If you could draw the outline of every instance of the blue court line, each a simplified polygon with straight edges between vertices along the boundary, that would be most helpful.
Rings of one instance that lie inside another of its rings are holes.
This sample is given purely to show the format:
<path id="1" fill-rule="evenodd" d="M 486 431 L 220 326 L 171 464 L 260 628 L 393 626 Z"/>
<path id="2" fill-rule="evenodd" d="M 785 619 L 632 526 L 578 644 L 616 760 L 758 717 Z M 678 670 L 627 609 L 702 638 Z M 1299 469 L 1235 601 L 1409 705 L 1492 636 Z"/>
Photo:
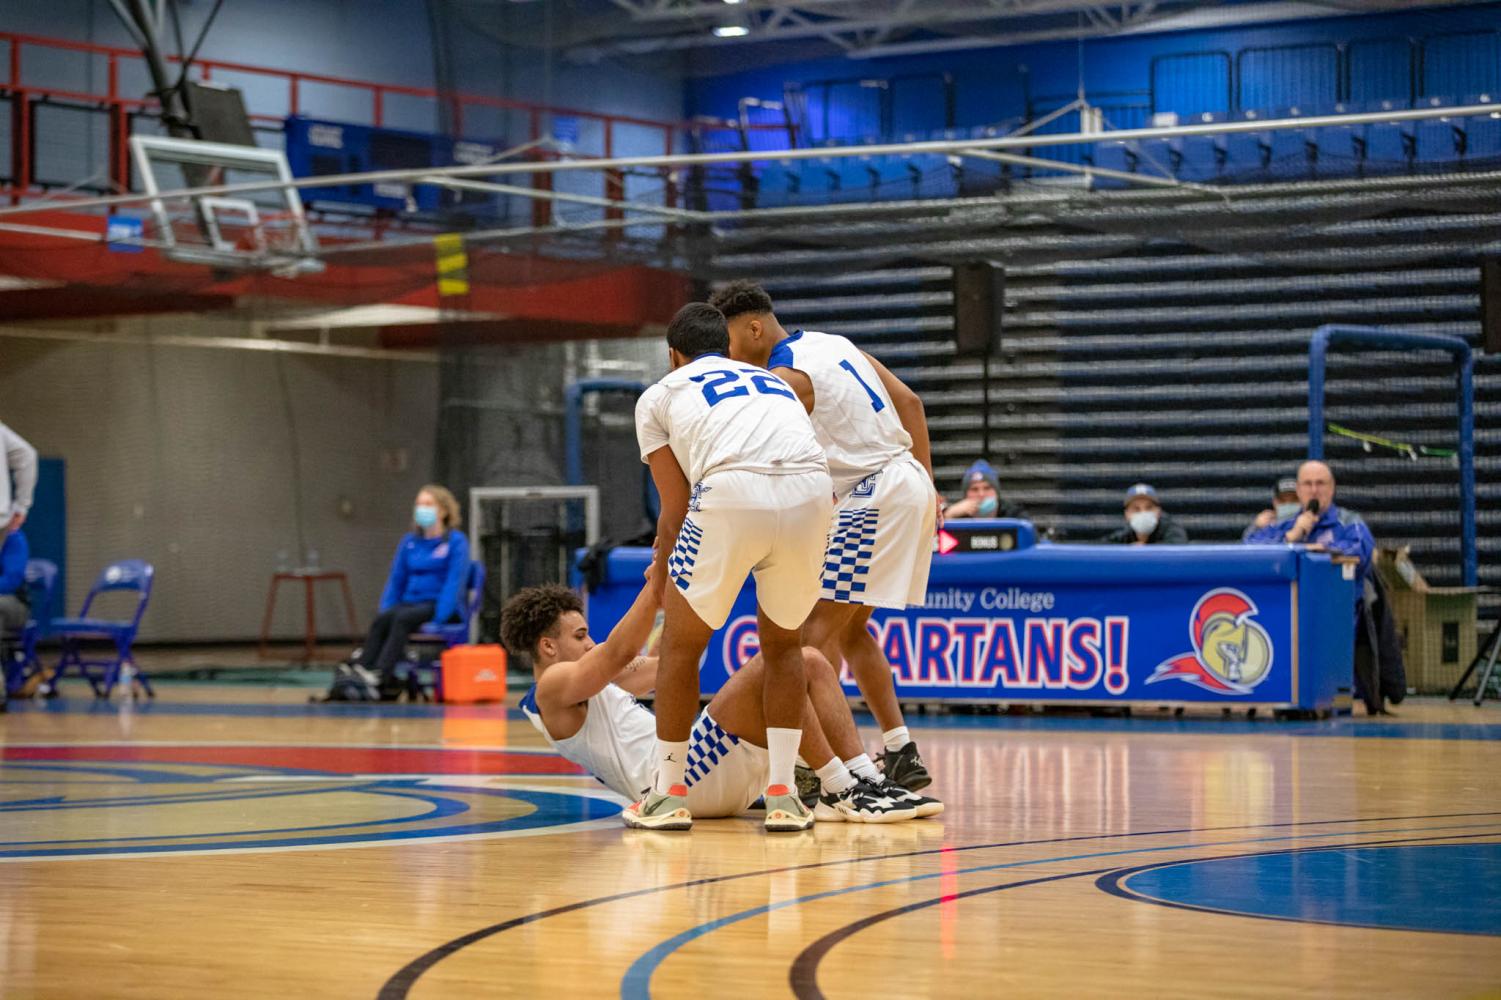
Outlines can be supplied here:
<path id="1" fill-rule="evenodd" d="M 1492 923 L 1467 926 L 1422 926 L 1354 919 L 1340 919 L 1303 913 L 1294 914 L 1193 902 L 1152 895 L 1131 885 L 1131 880 L 1139 876 L 1172 869 L 1244 860 L 1279 860 L 1297 852 L 1268 852 L 1264 854 L 1166 861 L 1113 871 L 1098 878 L 1095 885 L 1106 893 L 1137 902 L 1204 913 L 1286 922 L 1422 933 L 1440 933 L 1495 937 L 1501 936 L 1501 926 L 1497 925 L 1491 911 L 1465 906 L 1465 918 L 1491 917 Z M 1394 844 L 1347 846 L 1339 850 L 1351 852 L 1357 862 L 1365 852 L 1429 852 L 1443 848 L 1456 848 L 1461 845 L 1400 842 Z M 1474 881 L 1461 886 L 1455 879 L 1444 881 L 1440 875 L 1436 890 L 1432 885 L 1423 893 L 1427 899 L 1435 892 L 1457 887 L 1466 904 L 1473 903 Z M 1263 893 L 1247 902 L 1246 907 L 1267 900 Z M 1463 845 L 1471 848 L 1501 845 L 1489 843 Z M 1293 902 L 1295 896 L 1284 901 Z"/>
<path id="2" fill-rule="evenodd" d="M 434 807 L 426 813 L 407 817 L 376 818 L 363 821 L 297 827 L 254 830 L 204 832 L 173 835 L 114 836 L 99 838 L 79 838 L 26 841 L 0 841 L 0 847 L 57 846 L 72 844 L 111 844 L 144 841 L 156 842 L 216 837 L 279 835 L 417 822 L 433 819 L 442 819 L 469 811 L 470 806 L 458 800 L 433 796 L 427 796 L 371 787 L 359 791 L 370 794 L 419 799 L 427 802 Z"/>
<path id="3" fill-rule="evenodd" d="M 914 715 L 908 725 L 923 729 L 1112 733 L 1257 735 L 1262 736 L 1501 741 L 1501 722 L 1451 723 L 1404 722 L 1348 716 L 1312 722 L 1234 719 L 1160 717 L 1146 709 L 1129 718 L 1068 715 L 1026 716 L 992 715 Z M 437 704 L 369 703 L 246 704 L 242 703 L 149 701 L 136 704 L 131 710 L 138 715 L 215 716 L 254 718 L 446 718 L 451 712 L 462 718 L 505 718 L 509 723 L 527 720 L 519 710 L 494 707 L 494 716 L 477 715 L 475 706 L 445 706 Z M 92 698 L 76 702 L 63 698 L 47 701 L 11 701 L 12 712 L 119 714 L 120 706 Z M 857 720 L 867 724 L 873 717 L 857 712 Z M 1475 711 L 1492 718 L 1495 714 L 1482 708 Z M 516 748 L 511 752 L 526 752 L 527 748 Z"/>
<path id="4" fill-rule="evenodd" d="M 39 859 L 90 855 L 155 854 L 233 850 L 239 851 L 297 847 L 317 847 L 345 845 L 380 846 L 411 840 L 420 840 L 538 829 L 605 818 L 617 814 L 621 807 L 608 800 L 566 793 L 459 788 L 448 790 L 466 793 L 492 794 L 518 799 L 534 806 L 532 813 L 506 819 L 466 824 L 363 834 L 327 836 L 303 836 L 272 840 L 241 839 L 188 845 L 166 844 L 106 846 L 97 848 L 79 848 L 0 850 L 0 858 Z"/>
<path id="5" fill-rule="evenodd" d="M 1066 843 L 1131 839 L 1146 837 L 1226 832 L 1236 830 L 1275 829 L 1320 826 L 1346 826 L 1370 823 L 1501 816 L 1495 810 L 1461 813 L 1282 821 L 1274 823 L 1242 824 L 1214 827 L 1193 827 L 1111 833 L 1082 834 L 1073 836 L 929 848 L 914 851 L 849 858 L 705 877 L 681 882 L 626 891 L 565 904 L 511 918 L 461 935 L 430 949 L 408 962 L 389 977 L 378 994 L 378 1000 L 404 1000 L 419 978 L 440 962 L 465 948 L 506 931 L 545 919 L 615 902 L 683 889 L 689 889 L 770 875 L 934 855 Z"/>
<path id="6" fill-rule="evenodd" d="M 135 796 L 115 796 L 99 798 L 64 798 L 63 803 L 53 806 L 30 806 L 10 802 L 0 803 L 0 813 L 165 805 L 195 805 L 205 803 L 239 801 L 363 790 L 380 784 L 379 780 L 367 780 L 338 787 L 305 787 L 306 782 L 292 788 L 276 788 L 238 791 L 217 786 L 213 791 Z"/>
<path id="7" fill-rule="evenodd" d="M 1114 887 L 1114 883 L 1132 874 L 1164 867 L 1253 859 L 1319 857 L 1376 850 L 1396 850 L 1426 848 L 1461 848 L 1465 845 L 1423 843 L 1424 840 L 1380 842 L 1372 844 L 1312 846 L 1182 861 L 1159 862 L 1137 868 L 1102 868 L 973 888 L 916 901 L 866 916 L 829 932 L 806 947 L 794 958 L 789 970 L 789 979 L 796 1000 L 824 1000 L 825 995 L 817 986 L 818 967 L 833 947 L 876 924 L 937 905 L 1001 891 L 1096 875 L 1096 888 L 1132 901 L 1151 902 L 1221 915 L 1259 917 L 1254 913 L 1163 902 L 1149 897 L 1138 897 Z M 1290 922 L 1324 923 L 1333 926 L 1412 930 L 1390 926 L 1281 917 Z M 1449 837 L 1442 840 L 1467 839 L 1463 837 Z M 1443 933 L 1466 933 L 1458 931 L 1439 931 Z"/>
<path id="8" fill-rule="evenodd" d="M 658 967 L 673 953 L 688 943 L 724 927 L 781 909 L 869 890 L 936 879 L 1046 864 L 1169 851 L 1324 838 L 1341 834 L 1317 833 L 1194 844 L 1176 844 L 1157 847 L 1095 852 L 1003 863 L 950 871 L 940 871 L 839 888 L 758 906 L 692 927 L 663 941 L 640 956 L 628 969 L 622 980 L 620 993 L 623 1000 L 650 1000 L 650 979 Z M 1420 833 L 1469 829 L 1496 824 L 1470 824 L 1445 827 L 1431 827 L 1400 830 L 1363 831 L 1358 835 L 1378 834 L 1382 835 Z M 1501 833 L 1499 828 L 1477 836 L 1494 836 Z M 1329 846 L 1339 848 L 1369 845 L 1347 844 Z M 1450 834 L 1438 839 L 1456 839 L 1456 835 Z"/>

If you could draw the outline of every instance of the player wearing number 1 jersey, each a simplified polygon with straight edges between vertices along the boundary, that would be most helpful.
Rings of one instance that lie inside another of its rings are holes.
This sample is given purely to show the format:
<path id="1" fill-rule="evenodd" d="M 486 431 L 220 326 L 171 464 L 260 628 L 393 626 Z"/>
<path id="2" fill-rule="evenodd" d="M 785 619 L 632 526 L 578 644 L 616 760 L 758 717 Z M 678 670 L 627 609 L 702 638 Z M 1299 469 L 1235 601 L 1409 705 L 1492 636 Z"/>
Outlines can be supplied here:
<path id="1" fill-rule="evenodd" d="M 819 649 L 833 664 L 845 659 L 883 732 L 886 777 L 916 792 L 932 781 L 907 729 L 896 696 L 889 662 L 865 626 L 874 607 L 898 609 L 924 605 L 938 510 L 925 415 L 920 399 L 882 365 L 842 336 L 800 330 L 789 334 L 776 319 L 769 294 L 752 282 L 740 281 L 725 286 L 709 300 L 728 318 L 733 359 L 765 367 L 791 385 L 810 415 L 820 443 L 825 449 L 837 496 L 836 518 L 824 562 L 820 603 L 804 627 L 804 642 Z"/>
<path id="2" fill-rule="evenodd" d="M 765 662 L 762 702 L 768 737 L 767 830 L 801 830 L 812 824 L 812 814 L 795 794 L 794 765 L 800 740 L 805 686 L 800 628 L 818 600 L 823 547 L 831 520 L 833 488 L 823 451 L 796 393 L 776 375 L 728 358 L 728 332 L 723 314 L 703 302 L 680 309 L 667 330 L 672 371 L 640 396 L 636 410 L 637 441 L 662 499 L 657 540 L 665 619 L 661 642 L 656 695 L 657 760 L 652 792 L 623 813 L 628 826 L 658 829 L 685 829 L 692 825 L 684 777 L 690 730 L 698 710 L 698 665 L 713 631 L 722 626 L 749 573 L 757 580 L 759 630 Z"/>

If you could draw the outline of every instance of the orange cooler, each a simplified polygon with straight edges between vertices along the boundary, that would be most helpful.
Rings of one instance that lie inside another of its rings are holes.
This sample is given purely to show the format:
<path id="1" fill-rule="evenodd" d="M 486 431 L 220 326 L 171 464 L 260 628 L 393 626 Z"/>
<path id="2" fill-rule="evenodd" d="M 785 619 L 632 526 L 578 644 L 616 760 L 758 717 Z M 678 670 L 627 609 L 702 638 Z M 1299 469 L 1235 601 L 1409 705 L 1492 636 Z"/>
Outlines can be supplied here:
<path id="1" fill-rule="evenodd" d="M 504 649 L 498 645 L 460 645 L 444 651 L 441 656 L 442 692 L 441 700 L 446 703 L 502 702 L 505 698 L 507 661 Z"/>

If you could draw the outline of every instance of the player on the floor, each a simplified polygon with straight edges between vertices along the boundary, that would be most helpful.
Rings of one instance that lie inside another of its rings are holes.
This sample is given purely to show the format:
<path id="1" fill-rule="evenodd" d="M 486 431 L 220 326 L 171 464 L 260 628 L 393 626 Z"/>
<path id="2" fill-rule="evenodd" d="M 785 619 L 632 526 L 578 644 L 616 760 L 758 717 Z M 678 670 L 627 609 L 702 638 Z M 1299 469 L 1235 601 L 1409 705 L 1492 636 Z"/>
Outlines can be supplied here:
<path id="1" fill-rule="evenodd" d="M 604 643 L 596 645 L 590 637 L 578 595 L 563 586 L 549 585 L 522 589 L 508 601 L 502 612 L 501 636 L 511 654 L 530 656 L 536 681 L 520 702 L 522 711 L 553 748 L 619 794 L 638 800 L 652 787 L 655 758 L 655 718 L 634 699 L 652 690 L 658 669 L 658 658 L 636 655 L 651 628 L 657 606 L 657 588 L 650 581 Z M 821 793 L 812 810 L 818 821 L 882 823 L 941 813 L 942 805 L 896 788 L 881 789 L 879 775 L 860 751 L 859 737 L 834 671 L 811 647 L 806 653 L 801 754 L 817 764 Z M 695 721 L 686 758 L 685 799 L 694 817 L 720 817 L 741 814 L 764 793 L 768 761 L 761 697 L 762 669 L 759 663 L 735 672 Z M 657 829 L 679 829 L 686 821 L 667 820 Z"/>
<path id="2" fill-rule="evenodd" d="M 794 767 L 799 745 L 804 692 L 801 625 L 818 600 L 818 573 L 832 512 L 832 481 L 811 423 L 792 388 L 765 370 L 729 360 L 726 320 L 715 307 L 692 302 L 674 316 L 667 335 L 672 371 L 642 394 L 635 410 L 640 456 L 649 465 L 661 500 L 657 537 L 658 586 L 663 588 L 664 623 L 656 690 L 657 761 L 653 789 L 623 814 L 627 826 L 685 829 L 691 822 L 685 783 L 686 754 L 699 696 L 698 665 L 712 633 L 723 625 L 750 572 L 757 581 L 759 634 L 765 658 L 762 701 L 768 752 L 767 831 L 806 830 L 814 818 L 795 793 Z"/>
<path id="3" fill-rule="evenodd" d="M 820 650 L 832 663 L 847 662 L 883 733 L 883 772 L 897 783 L 917 792 L 932 780 L 905 723 L 895 691 L 890 664 L 866 625 L 873 608 L 901 609 L 925 604 L 934 534 L 941 515 L 933 477 L 925 412 L 919 397 L 877 361 L 842 336 L 800 330 L 790 334 L 778 323 L 769 294 L 751 281 L 735 281 L 715 293 L 710 300 L 728 319 L 733 359 L 765 367 L 793 387 L 811 418 L 827 457 L 837 496 L 836 521 L 828 542 L 820 602 L 804 626 L 804 641 Z"/>

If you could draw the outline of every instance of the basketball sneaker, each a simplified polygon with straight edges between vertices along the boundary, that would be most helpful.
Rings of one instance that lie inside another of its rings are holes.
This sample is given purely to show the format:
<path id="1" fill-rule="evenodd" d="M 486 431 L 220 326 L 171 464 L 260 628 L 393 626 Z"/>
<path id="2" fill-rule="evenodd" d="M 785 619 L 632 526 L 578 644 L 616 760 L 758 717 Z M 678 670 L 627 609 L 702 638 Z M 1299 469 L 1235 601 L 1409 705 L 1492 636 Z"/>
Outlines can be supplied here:
<path id="1" fill-rule="evenodd" d="M 912 791 L 883 776 L 882 782 L 877 786 L 879 792 L 889 798 L 898 806 L 906 806 L 914 808 L 916 818 L 927 818 L 942 814 L 945 808 L 943 803 L 938 799 Z"/>
<path id="2" fill-rule="evenodd" d="M 652 791 L 647 793 L 644 798 L 628 807 L 621 814 L 625 825 L 629 828 L 665 831 L 684 831 L 692 828 L 692 816 L 686 801 L 687 790 L 685 785 L 673 785 L 666 795 Z"/>
<path id="3" fill-rule="evenodd" d="M 885 777 L 910 791 L 917 792 L 931 784 L 932 778 L 918 752 L 915 742 L 910 741 L 896 751 L 887 750 L 883 752 L 881 764 Z"/>
<path id="4" fill-rule="evenodd" d="M 919 815 L 913 805 L 896 799 L 891 792 L 863 778 L 856 780 L 852 786 L 840 794 L 826 793 L 821 795 L 814 812 L 818 820 L 842 821 L 856 823 L 886 823 L 912 819 Z M 901 788 L 902 795 L 910 794 Z"/>
<path id="5" fill-rule="evenodd" d="M 820 796 L 821 790 L 820 782 L 815 771 L 811 768 L 798 763 L 795 767 L 795 780 L 798 797 L 810 808 L 814 806 Z"/>
<path id="6" fill-rule="evenodd" d="M 765 828 L 767 832 L 796 832 L 806 830 L 812 827 L 815 821 L 813 812 L 807 808 L 793 790 L 784 785 L 775 785 L 767 787 L 764 797 L 766 811 L 765 818 Z"/>

